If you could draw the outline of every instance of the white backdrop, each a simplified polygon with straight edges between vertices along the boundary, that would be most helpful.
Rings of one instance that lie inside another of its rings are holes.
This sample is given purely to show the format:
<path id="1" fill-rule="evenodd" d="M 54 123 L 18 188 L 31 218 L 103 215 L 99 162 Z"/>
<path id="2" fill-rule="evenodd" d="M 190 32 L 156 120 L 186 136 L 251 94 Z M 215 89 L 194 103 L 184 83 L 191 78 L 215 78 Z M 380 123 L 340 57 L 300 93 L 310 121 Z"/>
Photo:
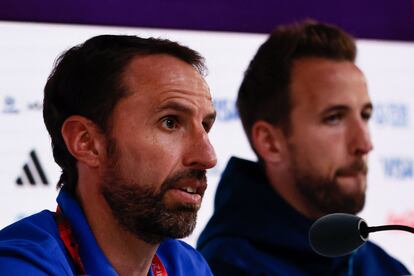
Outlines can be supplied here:
<path id="1" fill-rule="evenodd" d="M 0 224 L 0 228 L 20 218 L 44 209 L 55 210 L 56 184 L 60 172 L 52 157 L 49 138 L 44 126 L 41 112 L 43 87 L 57 56 L 63 51 L 95 35 L 109 33 L 170 38 L 199 51 L 206 59 L 209 73 L 207 77 L 218 113 L 218 119 L 210 135 L 218 156 L 218 165 L 209 172 L 209 184 L 194 233 L 185 240 L 193 245 L 212 213 L 214 196 L 218 179 L 230 156 L 235 155 L 250 159 L 255 159 L 243 132 L 234 107 L 234 100 L 244 71 L 260 44 L 266 39 L 266 35 L 216 32 L 175 31 L 169 30 L 59 25 L 0 22 Z M 414 43 L 405 43 L 358 40 L 358 64 L 367 76 L 370 92 L 375 108 L 371 128 L 374 145 L 374 150 L 371 155 L 367 204 L 361 215 L 371 226 L 389 223 L 398 223 L 414 226 L 414 148 L 410 145 L 414 137 L 411 114 L 414 107 L 414 82 L 410 77 L 414 72 Z M 414 271 L 414 237 L 402 232 L 371 233 L 371 238 Z M 34 184 L 26 177 L 25 168 L 32 174 Z M 43 184 L 42 171 L 47 179 L 48 185 Z M 42 168 L 36 167 L 36 156 Z"/>

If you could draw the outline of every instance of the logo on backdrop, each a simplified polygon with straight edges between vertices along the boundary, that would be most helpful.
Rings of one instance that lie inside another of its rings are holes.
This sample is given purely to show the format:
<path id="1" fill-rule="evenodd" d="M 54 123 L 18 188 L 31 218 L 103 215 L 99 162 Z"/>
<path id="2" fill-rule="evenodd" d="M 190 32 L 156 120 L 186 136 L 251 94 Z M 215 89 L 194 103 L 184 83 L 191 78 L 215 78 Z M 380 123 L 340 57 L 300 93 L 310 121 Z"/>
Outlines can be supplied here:
<path id="1" fill-rule="evenodd" d="M 219 98 L 213 100 L 213 103 L 216 109 L 217 115 L 217 120 L 224 121 L 230 121 L 237 120 L 239 119 L 238 112 L 236 107 L 235 102 L 233 99 Z"/>
<path id="2" fill-rule="evenodd" d="M 391 212 L 386 218 L 386 223 L 389 224 L 394 224 L 405 225 L 409 226 L 414 227 L 414 210 L 407 210 L 403 212 L 398 214 L 394 213 Z"/>
<path id="3" fill-rule="evenodd" d="M 17 100 L 15 97 L 11 96 L 6 96 L 2 99 L 3 103 L 0 102 L 0 111 L 1 113 L 10 114 L 14 114 L 25 111 L 42 111 L 43 107 L 43 103 L 41 100 L 37 100 L 29 101 L 26 103 L 26 107 L 20 108 L 20 110 L 17 106 Z"/>
<path id="4" fill-rule="evenodd" d="M 49 183 L 43 168 L 37 156 L 36 151 L 32 150 L 29 155 L 29 161 L 23 165 L 22 171 L 20 175 L 16 180 L 16 184 L 19 186 L 28 185 L 26 184 L 33 185 L 48 185 Z"/>
<path id="5" fill-rule="evenodd" d="M 385 177 L 399 179 L 399 180 L 412 179 L 414 175 L 413 164 L 414 164 L 413 159 L 407 158 L 391 157 L 387 157 L 389 158 L 382 158 L 381 162 L 382 160 L 383 169 Z"/>
<path id="6" fill-rule="evenodd" d="M 43 103 L 40 101 L 31 101 L 33 102 L 28 102 L 27 106 L 28 110 L 33 111 L 42 111 L 43 109 Z"/>
<path id="7" fill-rule="evenodd" d="M 399 127 L 401 128 L 409 126 L 409 105 L 402 103 L 379 103 L 374 106 L 373 120 L 377 125 L 384 126 Z"/>
<path id="8" fill-rule="evenodd" d="M 14 97 L 10 96 L 6 96 L 4 99 L 2 111 L 4 113 L 17 113 L 19 112 L 15 105 L 16 105 L 16 101 Z"/>

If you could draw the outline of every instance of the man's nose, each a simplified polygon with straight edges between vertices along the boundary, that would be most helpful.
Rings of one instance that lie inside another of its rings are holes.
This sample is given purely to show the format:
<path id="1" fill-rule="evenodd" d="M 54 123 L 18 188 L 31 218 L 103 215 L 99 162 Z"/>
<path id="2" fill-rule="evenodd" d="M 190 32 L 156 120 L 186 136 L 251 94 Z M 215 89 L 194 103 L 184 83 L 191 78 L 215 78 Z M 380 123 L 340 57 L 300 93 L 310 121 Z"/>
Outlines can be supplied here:
<path id="1" fill-rule="evenodd" d="M 203 129 L 198 131 L 191 136 L 194 136 L 190 139 L 188 147 L 184 156 L 183 162 L 185 166 L 192 167 L 196 169 L 209 169 L 213 167 L 217 164 L 217 160 L 214 148 L 213 147 L 210 142 L 207 132 Z"/>
<path id="2" fill-rule="evenodd" d="M 358 120 L 352 127 L 350 143 L 350 149 L 352 154 L 357 155 L 362 155 L 360 156 L 367 155 L 373 148 L 373 146 L 367 121 L 362 120 Z"/>

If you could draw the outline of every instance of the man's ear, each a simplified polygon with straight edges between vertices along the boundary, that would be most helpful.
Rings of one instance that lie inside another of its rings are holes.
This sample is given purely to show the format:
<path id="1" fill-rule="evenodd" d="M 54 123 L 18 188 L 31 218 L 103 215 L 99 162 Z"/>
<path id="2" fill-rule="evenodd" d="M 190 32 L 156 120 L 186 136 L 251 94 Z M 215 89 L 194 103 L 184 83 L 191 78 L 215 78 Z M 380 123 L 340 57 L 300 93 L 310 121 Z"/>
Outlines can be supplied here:
<path id="1" fill-rule="evenodd" d="M 74 158 L 90 167 L 98 167 L 102 159 L 106 156 L 105 138 L 97 126 L 93 122 L 82 116 L 74 115 L 67 118 L 63 124 L 61 131 L 64 140 L 68 150 L 74 157 Z"/>
<path id="2" fill-rule="evenodd" d="M 251 133 L 251 139 L 254 147 L 257 153 L 263 160 L 269 163 L 278 163 L 283 161 L 286 142 L 286 138 L 284 133 L 281 128 L 264 121 L 260 120 L 255 122 L 252 128 Z"/>

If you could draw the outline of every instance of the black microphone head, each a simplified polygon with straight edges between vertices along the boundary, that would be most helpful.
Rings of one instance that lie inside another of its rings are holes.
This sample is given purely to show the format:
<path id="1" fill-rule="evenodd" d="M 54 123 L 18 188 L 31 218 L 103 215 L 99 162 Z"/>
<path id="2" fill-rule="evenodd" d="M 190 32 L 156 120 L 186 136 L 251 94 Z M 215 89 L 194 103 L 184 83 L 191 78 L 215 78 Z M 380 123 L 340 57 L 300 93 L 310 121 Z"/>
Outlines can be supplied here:
<path id="1" fill-rule="evenodd" d="M 323 256 L 330 257 L 336 257 L 349 254 L 364 244 L 368 239 L 368 224 L 361 218 L 354 215 L 342 213 L 333 213 L 319 218 L 311 227 L 309 233 L 309 241 L 312 248 L 315 252 Z"/>

